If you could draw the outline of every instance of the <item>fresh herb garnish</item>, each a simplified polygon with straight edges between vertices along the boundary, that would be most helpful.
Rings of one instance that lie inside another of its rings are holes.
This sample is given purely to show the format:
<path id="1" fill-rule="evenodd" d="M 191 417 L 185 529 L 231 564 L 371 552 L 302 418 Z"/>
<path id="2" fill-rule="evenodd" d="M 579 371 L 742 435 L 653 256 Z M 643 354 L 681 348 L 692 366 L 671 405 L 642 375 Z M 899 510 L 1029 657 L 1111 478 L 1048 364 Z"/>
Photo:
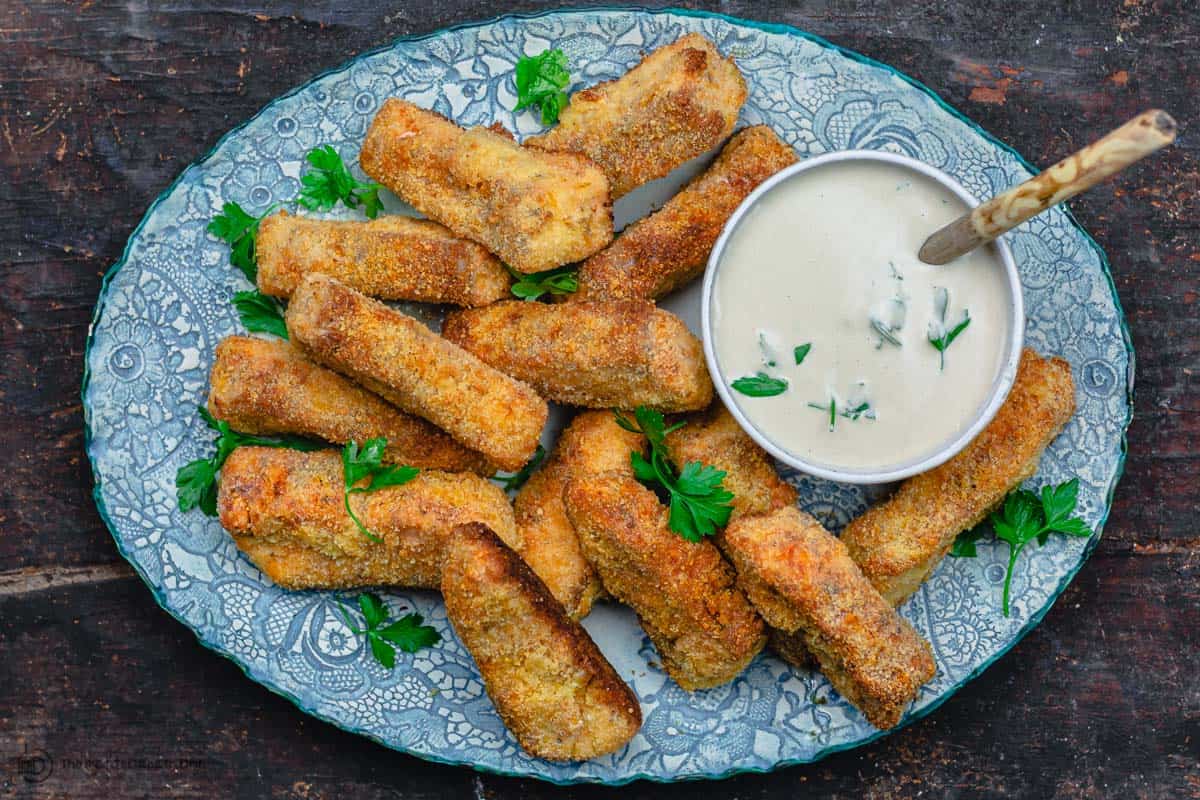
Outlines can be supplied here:
<path id="1" fill-rule="evenodd" d="M 835 430 L 836 421 L 839 416 L 856 422 L 861 417 L 873 420 L 877 417 L 869 401 L 861 401 L 852 406 L 838 409 L 836 398 L 831 397 L 828 404 L 808 402 L 806 407 L 829 413 L 829 431 Z"/>
<path id="2" fill-rule="evenodd" d="M 517 472 L 507 476 L 496 474 L 495 479 L 500 481 L 506 491 L 514 491 L 520 489 L 528 480 L 532 474 L 541 464 L 545 460 L 546 452 L 542 445 L 538 444 L 533 457 Z"/>
<path id="3" fill-rule="evenodd" d="M 255 249 L 258 226 L 262 219 L 274 210 L 274 206 L 258 217 L 252 216 L 241 208 L 237 202 L 229 201 L 223 204 L 222 212 L 212 219 L 207 226 L 207 231 L 231 246 L 230 259 L 231 264 L 241 270 L 250 283 L 256 283 L 257 270 Z"/>
<path id="4" fill-rule="evenodd" d="M 752 397 L 767 397 L 779 395 L 786 391 L 789 385 L 786 379 L 772 377 L 761 371 L 752 376 L 742 377 L 735 380 L 731 383 L 732 388 L 745 395 Z"/>
<path id="5" fill-rule="evenodd" d="M 613 411 L 617 422 L 624 429 L 644 435 L 650 446 L 650 458 L 646 459 L 639 451 L 631 451 L 631 462 L 636 478 L 644 483 L 658 484 L 669 496 L 669 528 L 687 540 L 697 542 L 727 524 L 732 510 L 731 500 L 735 496 L 723 487 L 722 482 L 727 473 L 697 461 L 686 462 L 679 471 L 670 456 L 665 440 L 666 435 L 683 426 L 684 421 L 666 428 L 662 413 L 640 406 L 634 410 L 635 421 L 630 420 L 618 411 Z"/>
<path id="6" fill-rule="evenodd" d="M 365 630 L 357 628 L 346 609 L 339 601 L 338 605 L 349 628 L 356 635 L 366 635 L 373 657 L 388 670 L 395 666 L 395 648 L 399 649 L 409 654 L 436 644 L 442 639 L 434 627 L 423 625 L 423 617 L 414 611 L 387 625 L 388 612 L 380 598 L 372 593 L 359 594 L 358 603 L 366 624 Z"/>
<path id="7" fill-rule="evenodd" d="M 1036 539 L 1040 547 L 1045 544 L 1052 532 L 1083 538 L 1091 537 L 1093 531 L 1083 520 L 1073 515 L 1076 509 L 1078 490 L 1078 478 L 1055 486 L 1044 486 L 1039 494 L 1023 489 L 1010 493 L 999 511 L 992 513 L 990 520 L 995 536 L 1009 545 L 1009 556 L 1003 591 L 1003 613 L 1006 618 L 1010 615 L 1010 587 L 1015 565 L 1020 554 L 1026 545 Z M 959 557 L 972 557 L 976 556 L 975 543 L 983 535 L 977 528 L 960 534 L 950 554 Z"/>
<path id="8" fill-rule="evenodd" d="M 340 201 L 352 209 L 361 207 L 368 218 L 374 219 L 382 208 L 378 193 L 382 187 L 378 184 L 359 181 L 352 176 L 341 157 L 332 145 L 324 145 L 309 152 L 305 158 L 312 167 L 301 178 L 303 188 L 297 202 L 304 208 L 314 211 L 329 211 Z"/>
<path id="9" fill-rule="evenodd" d="M 560 49 L 552 49 L 535 56 L 525 56 L 518 61 L 515 71 L 515 80 L 518 98 L 514 111 L 519 111 L 530 106 L 537 106 L 540 111 L 542 124 L 547 126 L 556 123 L 562 110 L 568 104 L 568 97 L 564 91 L 570 83 L 570 76 L 566 54 Z"/>
<path id="10" fill-rule="evenodd" d="M 554 295 L 565 295 L 574 293 L 578 288 L 578 268 L 567 265 L 549 270 L 535 273 L 520 273 L 508 267 L 509 272 L 516 280 L 510 290 L 514 296 L 530 301 L 536 300 L 546 293 Z"/>
<path id="11" fill-rule="evenodd" d="M 212 457 L 192 461 L 180 468 L 176 476 L 177 500 L 180 511 L 187 512 L 198 507 L 208 516 L 215 517 L 217 500 L 217 475 L 229 455 L 239 446 L 252 445 L 308 451 L 323 448 L 322 444 L 298 437 L 285 436 L 265 437 L 239 433 L 232 430 L 227 422 L 214 419 L 205 407 L 198 407 L 199 413 L 209 428 L 217 431 L 216 452 Z"/>
<path id="12" fill-rule="evenodd" d="M 935 319 L 930 322 L 927 336 L 930 343 L 939 353 L 939 370 L 944 370 L 945 351 L 950 345 L 970 324 L 969 310 L 964 309 L 962 320 L 950 330 L 946 330 L 945 319 L 949 302 L 949 290 L 940 286 L 935 291 L 934 305 L 935 311 Z"/>
<path id="13" fill-rule="evenodd" d="M 354 513 L 350 504 L 350 495 L 370 493 L 386 487 L 402 485 L 412 480 L 419 472 L 419 468 L 402 465 L 383 466 L 382 459 L 387 443 L 387 438 L 379 437 L 366 440 L 360 449 L 355 441 L 347 442 L 343 449 L 342 455 L 344 486 L 344 507 L 360 531 L 375 543 L 382 542 L 381 538 L 369 530 Z M 354 485 L 369 477 L 371 482 L 364 486 Z"/>
<path id="14" fill-rule="evenodd" d="M 869 316 L 869 323 L 872 329 L 881 337 L 877 349 L 886 342 L 898 347 L 902 347 L 902 342 L 896 335 L 903 327 L 906 317 L 907 307 L 903 297 L 897 295 L 889 299 L 881 310 L 873 311 Z"/>
<path id="15" fill-rule="evenodd" d="M 794 347 L 794 356 L 795 364 L 798 365 L 802 364 L 812 347 L 811 342 Z"/>
<path id="16" fill-rule="evenodd" d="M 243 325 L 247 331 L 268 333 L 285 339 L 289 339 L 284 317 L 283 306 L 274 298 L 254 290 L 236 292 L 232 301 Z"/>
<path id="17" fill-rule="evenodd" d="M 765 367 L 772 368 L 778 366 L 773 349 L 767 341 L 765 332 L 760 331 L 758 334 L 758 342 L 760 351 L 762 355 L 762 362 Z"/>

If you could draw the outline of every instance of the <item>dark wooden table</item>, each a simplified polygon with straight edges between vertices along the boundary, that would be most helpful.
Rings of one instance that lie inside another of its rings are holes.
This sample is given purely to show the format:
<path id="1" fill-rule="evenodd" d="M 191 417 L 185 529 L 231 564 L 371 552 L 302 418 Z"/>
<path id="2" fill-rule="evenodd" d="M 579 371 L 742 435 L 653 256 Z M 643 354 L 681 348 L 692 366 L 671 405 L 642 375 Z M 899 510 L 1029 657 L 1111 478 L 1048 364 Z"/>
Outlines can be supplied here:
<path id="1" fill-rule="evenodd" d="M 402 756 L 306 717 L 197 643 L 189 631 L 162 612 L 117 552 L 92 503 L 79 396 L 84 340 L 101 277 L 154 197 L 230 128 L 292 85 L 394 37 L 543 4 L 479 0 L 266 2 L 74 2 L 0 1 L 0 580 L 0 794 L 21 797 L 509 798 L 613 794 L 596 787 L 565 789 L 440 766 Z M 712 6 L 729 14 L 793 24 L 895 66 L 922 81 L 1037 164 L 1045 166 L 1143 108 L 1160 106 L 1176 113 L 1183 129 L 1178 146 L 1073 204 L 1078 216 L 1109 254 L 1137 349 L 1137 415 L 1129 434 L 1129 464 L 1099 549 L 1039 628 L 928 719 L 876 744 L 808 766 L 702 786 L 637 784 L 618 791 L 625 798 L 695 795 L 784 798 L 797 796 L 1200 797 L 1200 393 L 1200 147 L 1193 123 L 1200 100 L 1200 12 L 1194 0 L 1012 0 L 1007 3 L 816 0 L 805 2 L 733 0 Z"/>

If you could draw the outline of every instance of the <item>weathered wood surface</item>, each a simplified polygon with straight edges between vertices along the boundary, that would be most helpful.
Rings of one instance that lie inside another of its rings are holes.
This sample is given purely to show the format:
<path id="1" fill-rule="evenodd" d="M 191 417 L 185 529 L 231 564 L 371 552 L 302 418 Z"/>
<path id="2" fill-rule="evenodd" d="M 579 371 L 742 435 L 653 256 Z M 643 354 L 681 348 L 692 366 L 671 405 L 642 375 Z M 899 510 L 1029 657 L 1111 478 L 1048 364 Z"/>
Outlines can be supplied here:
<path id="1" fill-rule="evenodd" d="M 0 795 L 20 797 L 597 797 L 611 794 L 596 788 L 562 789 L 422 763 L 309 719 L 197 644 L 189 631 L 164 614 L 118 555 L 91 502 L 78 391 L 86 330 L 101 278 L 150 203 L 184 167 L 272 98 L 317 72 L 393 38 L 541 4 L 454 0 L 382 4 L 358 0 L 303 2 L 61 2 L 0 2 L 0 473 Z M 750 798 L 810 796 L 1200 797 L 1200 312 L 1200 146 L 1193 127 L 1200 94 L 1200 11 L 1194 3 L 1145 0 L 968 2 L 731 0 L 712 7 L 731 14 L 794 24 L 888 63 L 918 78 L 1036 163 L 1047 166 L 1142 109 L 1159 106 L 1177 115 L 1182 133 L 1175 147 L 1072 203 L 1076 213 L 1109 254 L 1138 353 L 1138 390 L 1127 472 L 1099 550 L 1039 628 L 1001 661 L 930 717 L 895 736 L 820 763 L 706 787 L 635 785 L 619 791 L 628 798 L 714 794 Z M 40 783 L 25 778 L 39 763 L 14 759 L 48 754 L 54 770 Z"/>

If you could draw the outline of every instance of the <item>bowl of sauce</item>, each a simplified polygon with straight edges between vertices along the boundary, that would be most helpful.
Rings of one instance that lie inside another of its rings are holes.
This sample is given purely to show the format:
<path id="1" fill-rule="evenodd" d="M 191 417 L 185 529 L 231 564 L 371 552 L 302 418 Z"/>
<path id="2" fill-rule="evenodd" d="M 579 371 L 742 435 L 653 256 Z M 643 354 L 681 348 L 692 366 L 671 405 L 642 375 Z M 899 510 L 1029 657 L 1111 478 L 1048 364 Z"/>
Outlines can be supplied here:
<path id="1" fill-rule="evenodd" d="M 1004 237 L 940 267 L 923 263 L 916 256 L 926 237 L 979 203 L 949 175 L 914 159 L 877 151 L 842 151 L 808 159 L 781 171 L 758 187 L 731 217 L 712 252 L 704 278 L 701 321 L 706 358 L 721 400 L 751 437 L 778 459 L 806 473 L 841 482 L 884 484 L 931 469 L 955 455 L 987 425 L 1006 398 L 1014 379 L 1023 341 L 1024 310 L 1018 272 Z"/>

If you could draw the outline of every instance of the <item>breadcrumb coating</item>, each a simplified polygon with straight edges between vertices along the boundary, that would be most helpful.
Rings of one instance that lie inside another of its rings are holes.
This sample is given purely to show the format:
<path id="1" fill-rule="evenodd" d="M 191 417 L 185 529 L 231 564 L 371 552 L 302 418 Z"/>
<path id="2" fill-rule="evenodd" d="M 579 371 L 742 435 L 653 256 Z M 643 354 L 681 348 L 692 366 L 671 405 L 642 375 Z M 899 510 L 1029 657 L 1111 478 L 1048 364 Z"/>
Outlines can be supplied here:
<path id="1" fill-rule="evenodd" d="M 611 245 L 587 259 L 578 270 L 578 291 L 565 297 L 567 301 L 631 299 L 656 299 L 688 283 L 703 272 L 713 248 L 728 219 L 749 193 L 769 177 L 797 160 L 794 151 L 767 126 L 759 125 L 741 130 L 726 144 L 713 164 L 704 172 L 695 178 L 659 210 L 625 228 Z"/>
<path id="2" fill-rule="evenodd" d="M 229 423 L 235 431 L 260 435 L 289 434 L 313 437 L 338 444 L 385 436 L 389 442 L 382 458 L 388 463 L 451 471 L 470 471 L 490 477 L 496 470 L 482 455 L 463 446 L 443 431 L 423 419 L 409 415 L 337 373 L 313 363 L 288 341 L 231 335 L 216 345 L 207 410 L 216 418 Z"/>
<path id="3" fill-rule="evenodd" d="M 722 685 L 734 679 L 763 647 L 766 640 L 763 622 L 736 586 L 733 571 L 710 541 L 689 542 L 668 529 L 668 511 L 650 490 L 622 472 L 570 479 L 565 492 L 566 507 L 587 558 L 598 571 L 609 594 L 632 607 L 659 654 L 667 674 L 688 691 Z"/>
<path id="4" fill-rule="evenodd" d="M 630 453 L 644 451 L 645 441 L 641 435 L 621 428 L 610 411 L 588 411 L 578 415 L 561 434 L 554 450 L 541 469 L 534 473 L 514 498 L 514 511 L 521 542 L 519 553 L 564 607 L 569 617 L 579 620 L 589 613 L 593 604 L 604 592 L 599 576 L 584 556 L 574 527 L 566 511 L 563 495 L 567 481 L 573 476 L 593 476 L 608 472 L 623 472 L 632 476 Z"/>
<path id="5" fill-rule="evenodd" d="M 864 577 L 845 546 L 813 518 L 791 505 L 765 515 L 741 516 L 731 522 L 724 535 L 739 574 L 752 575 L 776 591 L 787 603 L 786 614 L 768 620 L 784 632 L 802 631 L 805 644 L 835 688 L 866 715 L 871 724 L 884 729 L 895 726 L 921 686 L 937 674 L 931 648 Z"/>
<path id="6" fill-rule="evenodd" d="M 1031 349 L 1024 350 L 1011 393 L 988 426 L 956 456 L 934 469 L 906 480 L 889 499 L 850 522 L 841 536 L 852 556 L 879 591 L 895 606 L 905 601 L 933 571 L 952 546 L 958 534 L 981 523 L 1007 495 L 1035 473 L 1045 448 L 1054 440 L 1075 412 L 1074 387 L 1069 364 L 1060 358 L 1043 358 Z"/>
<path id="7" fill-rule="evenodd" d="M 481 306 L 508 297 L 512 279 L 499 260 L 479 244 L 456 236 L 439 223 L 398 215 L 382 216 L 374 220 L 325 220 L 296 216 L 282 210 L 261 220 L 256 240 L 257 284 L 262 293 L 288 298 L 306 273 L 322 272 L 367 295 L 384 299 L 442 303 L 468 307 Z"/>
<path id="8" fill-rule="evenodd" d="M 660 178 L 688 160 L 712 150 L 731 134 L 747 94 L 747 86 L 733 59 L 723 57 L 711 41 L 694 32 L 649 54 L 623 77 L 576 92 L 560 115 L 558 125 L 545 134 L 526 139 L 526 147 L 585 155 L 601 167 L 609 179 L 614 200 L 649 181 Z"/>
<path id="9" fill-rule="evenodd" d="M 368 131 L 360 155 L 362 170 L 426 215 L 459 235 L 480 243 L 520 273 L 540 272 L 585 258 L 610 243 L 613 233 L 609 183 L 602 170 L 586 158 L 572 153 L 553 153 L 520 147 L 509 137 L 485 128 L 462 129 L 443 116 L 392 97 L 382 105 Z"/>
<path id="10" fill-rule="evenodd" d="M 311 273 L 299 284 L 287 308 L 286 321 L 291 339 L 313 359 L 349 377 L 404 410 L 439 426 L 462 444 L 485 455 L 502 469 L 516 471 L 532 458 L 548 414 L 547 404 L 529 386 L 505 375 L 413 319 L 320 273 Z"/>
<path id="11" fill-rule="evenodd" d="M 251 560 L 276 583 L 289 589 L 348 588 L 376 585 L 438 588 L 445 544 L 456 525 L 481 521 L 512 545 L 520 544 L 511 507 L 502 490 L 477 474 L 423 471 L 407 483 L 349 497 L 354 514 L 383 542 L 373 542 L 357 528 L 345 509 L 343 470 L 338 451 L 309 451 L 241 446 L 228 457 L 220 473 L 218 507 L 221 523 Z"/>
<path id="12" fill-rule="evenodd" d="M 557 402 L 592 408 L 632 408 L 643 405 L 670 412 L 705 408 L 712 399 L 713 389 L 699 341 L 679 318 L 647 301 L 552 304 L 507 300 L 484 308 L 456 311 L 447 317 L 442 335 L 499 370 L 533 386 L 542 395 Z"/>
<path id="13" fill-rule="evenodd" d="M 513 551 L 481 523 L 457 527 L 448 543 L 441 585 L 448 618 L 479 668 L 487 692 L 508 729 L 530 755 L 556 761 L 585 760 L 616 751 L 629 742 L 643 722 L 637 698 L 580 625 L 568 618 L 545 585 Z"/>

